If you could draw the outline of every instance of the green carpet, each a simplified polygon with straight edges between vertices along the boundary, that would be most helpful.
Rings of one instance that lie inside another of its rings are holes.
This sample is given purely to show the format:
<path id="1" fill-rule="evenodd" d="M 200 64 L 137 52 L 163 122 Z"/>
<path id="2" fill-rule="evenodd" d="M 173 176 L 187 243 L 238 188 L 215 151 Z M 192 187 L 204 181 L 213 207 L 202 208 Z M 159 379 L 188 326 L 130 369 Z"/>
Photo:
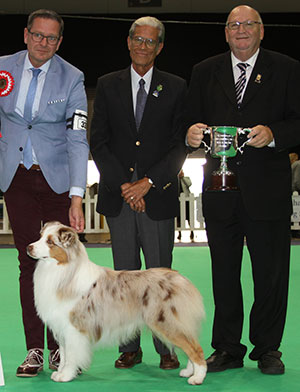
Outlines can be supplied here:
<path id="1" fill-rule="evenodd" d="M 285 375 L 279 376 L 271 376 L 263 375 L 257 368 L 257 364 L 245 357 L 245 367 L 216 374 L 208 374 L 202 386 L 188 386 L 186 379 L 178 377 L 178 370 L 165 371 L 158 368 L 159 358 L 154 350 L 150 332 L 144 331 L 142 336 L 143 363 L 127 370 L 115 369 L 113 365 L 118 355 L 117 347 L 101 350 L 96 352 L 90 369 L 75 380 L 69 383 L 59 384 L 50 380 L 50 370 L 46 369 L 37 378 L 20 379 L 15 376 L 16 367 L 23 361 L 26 354 L 20 311 L 18 288 L 18 270 L 17 253 L 15 249 L 0 249 L 0 349 L 4 369 L 5 385 L 0 390 L 18 392 L 38 391 L 49 392 L 77 392 L 81 391 L 98 392 L 134 392 L 141 391 L 148 392 L 197 390 L 213 392 L 237 392 L 241 391 L 250 392 L 272 391 L 281 392 L 298 392 L 300 387 L 300 336 L 299 332 L 300 318 L 299 310 L 300 306 L 299 292 L 300 278 L 300 246 L 292 246 L 291 281 L 288 314 L 285 332 L 281 348 L 286 369 Z M 207 247 L 176 247 L 174 251 L 174 260 L 173 267 L 192 280 L 202 293 L 206 310 L 206 320 L 203 324 L 200 341 L 206 355 L 210 355 L 212 351 L 210 345 L 213 310 L 209 251 Z M 248 252 L 245 249 L 242 276 L 245 304 L 245 314 L 248 316 L 253 297 L 253 290 Z M 91 260 L 105 266 L 112 266 L 111 248 L 89 248 L 88 252 Z M 246 317 L 242 342 L 247 345 L 250 353 L 251 347 L 248 338 L 248 320 Z M 178 352 L 179 359 L 182 367 L 187 363 L 184 353 Z"/>

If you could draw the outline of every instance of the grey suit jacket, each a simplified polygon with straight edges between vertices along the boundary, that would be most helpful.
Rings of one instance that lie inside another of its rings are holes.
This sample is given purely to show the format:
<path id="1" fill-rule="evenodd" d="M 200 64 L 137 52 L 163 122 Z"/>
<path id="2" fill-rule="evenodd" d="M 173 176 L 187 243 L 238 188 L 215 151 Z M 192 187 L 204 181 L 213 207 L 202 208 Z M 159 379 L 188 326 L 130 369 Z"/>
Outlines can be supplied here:
<path id="1" fill-rule="evenodd" d="M 0 140 L 0 188 L 4 193 L 8 188 L 23 157 L 23 150 L 29 135 L 41 169 L 50 187 L 57 193 L 67 192 L 73 185 L 86 189 L 87 164 L 89 148 L 84 127 L 73 127 L 67 128 L 67 122 L 72 125 L 72 119 L 76 110 L 87 111 L 87 102 L 84 87 L 84 77 L 83 73 L 57 55 L 52 58 L 50 66 L 46 76 L 37 116 L 29 123 L 15 111 L 26 52 L 22 51 L 12 55 L 0 57 L 0 70 L 4 70 L 10 73 L 15 81 L 12 91 L 6 96 L 0 97 L 0 119 L 2 136 Z"/>

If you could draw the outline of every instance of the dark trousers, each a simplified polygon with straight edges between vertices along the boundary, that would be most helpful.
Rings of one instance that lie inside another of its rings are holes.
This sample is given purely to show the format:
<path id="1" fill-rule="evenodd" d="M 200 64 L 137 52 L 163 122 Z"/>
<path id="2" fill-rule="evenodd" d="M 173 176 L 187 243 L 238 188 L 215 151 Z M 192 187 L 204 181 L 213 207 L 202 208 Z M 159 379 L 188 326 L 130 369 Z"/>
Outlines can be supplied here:
<path id="1" fill-rule="evenodd" d="M 146 213 L 137 213 L 132 210 L 128 204 L 124 202 L 121 212 L 118 217 L 107 217 L 107 222 L 110 230 L 114 263 L 115 270 L 137 270 L 141 268 L 141 249 L 144 253 L 146 268 L 151 268 L 162 267 L 171 268 L 172 258 L 172 252 L 174 244 L 174 218 L 170 219 L 158 221 L 151 220 Z M 137 351 L 140 345 L 140 335 L 137 338 L 119 348 L 120 352 L 132 352 Z M 157 352 L 162 355 L 170 353 L 169 349 L 159 340 L 154 337 L 154 345 Z"/>
<path id="2" fill-rule="evenodd" d="M 278 350 L 282 337 L 286 318 L 290 257 L 290 218 L 272 221 L 253 221 L 247 213 L 240 197 L 237 205 L 230 218 L 223 220 L 206 219 L 206 227 L 212 262 L 213 289 L 215 304 L 215 310 L 213 330 L 212 345 L 215 349 L 227 351 L 233 356 L 241 358 L 246 354 L 247 347 L 240 343 L 244 317 L 242 291 L 240 279 L 242 258 L 245 238 L 251 260 L 254 289 L 254 302 L 252 306 L 250 317 L 250 340 L 254 347 L 249 356 L 255 361 L 264 353 L 271 350 Z"/>
<path id="3" fill-rule="evenodd" d="M 69 219 L 68 215 L 70 204 L 70 199 L 67 192 L 62 194 L 57 194 L 50 188 L 41 171 L 33 170 L 29 170 L 19 167 L 9 188 L 4 194 L 6 204 L 9 218 L 13 233 L 15 244 L 18 251 L 20 274 L 20 293 L 23 321 L 25 333 L 27 349 L 44 347 L 44 337 L 45 327 L 36 312 L 34 304 L 33 283 L 33 275 L 35 267 L 37 261 L 29 257 L 26 252 L 26 248 L 30 243 L 38 240 L 40 236 L 41 224 L 50 221 L 59 221 L 65 224 L 69 225 Z M 58 347 L 50 331 L 47 331 L 48 348 L 52 350 Z"/>

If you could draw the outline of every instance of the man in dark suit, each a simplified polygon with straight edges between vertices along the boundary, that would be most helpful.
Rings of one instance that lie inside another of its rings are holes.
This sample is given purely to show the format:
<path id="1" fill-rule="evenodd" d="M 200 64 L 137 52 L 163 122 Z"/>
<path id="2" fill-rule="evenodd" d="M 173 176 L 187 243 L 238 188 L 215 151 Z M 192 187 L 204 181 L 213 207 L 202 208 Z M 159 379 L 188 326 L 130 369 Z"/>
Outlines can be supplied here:
<path id="1" fill-rule="evenodd" d="M 291 177 L 288 151 L 291 146 L 299 144 L 300 136 L 300 63 L 284 55 L 260 48 L 264 33 L 263 25 L 259 13 L 248 6 L 238 6 L 231 11 L 226 24 L 225 35 L 231 51 L 205 60 L 194 67 L 190 87 L 187 106 L 188 131 L 187 142 L 193 148 L 199 148 L 203 137 L 203 127 L 227 125 L 252 129 L 248 136 L 249 140 L 242 155 L 238 153 L 235 157 L 228 159 L 228 167 L 236 176 L 238 191 L 220 191 L 212 192 L 207 189 L 211 184 L 212 172 L 218 168 L 220 161 L 208 155 L 204 171 L 203 198 L 203 211 L 212 261 L 213 287 L 215 306 L 212 345 L 216 351 L 207 359 L 208 371 L 213 372 L 242 367 L 247 347 L 240 342 L 243 322 L 243 304 L 240 277 L 244 241 L 245 237 L 252 265 L 255 298 L 250 317 L 250 341 L 254 345 L 249 358 L 258 361 L 258 366 L 264 374 L 284 374 L 284 367 L 279 349 L 283 333 L 286 315 L 288 288 L 290 249 Z M 246 64 L 245 81 L 241 81 L 240 63 Z"/>
<path id="2" fill-rule="evenodd" d="M 42 223 L 53 220 L 58 220 L 73 227 L 76 231 L 82 231 L 84 227 L 84 217 L 82 207 L 82 200 L 86 185 L 87 163 L 89 150 L 86 134 L 87 101 L 84 86 L 84 76 L 82 72 L 55 54 L 61 44 L 64 24 L 62 18 L 54 11 L 44 9 L 35 11 L 29 15 L 27 26 L 24 30 L 24 41 L 28 49 L 11 55 L 0 57 L 0 64 L 2 88 L 0 100 L 0 120 L 2 137 L 0 139 L 0 189 L 3 191 L 20 263 L 20 293 L 24 328 L 28 353 L 25 360 L 17 370 L 17 377 L 34 377 L 43 369 L 44 361 L 43 356 L 45 327 L 38 316 L 34 305 L 33 278 L 36 262 L 27 255 L 26 248 L 31 242 L 38 240 Z M 47 341 L 49 352 L 49 367 L 54 370 L 59 366 L 59 353 L 57 343 L 52 335 L 48 330 Z"/>
<path id="3" fill-rule="evenodd" d="M 91 152 L 100 173 L 100 178 L 97 211 L 105 215 L 110 229 L 115 270 L 136 270 L 141 268 L 140 250 L 144 253 L 146 267 L 171 267 L 174 238 L 174 219 L 179 212 L 177 175 L 184 161 L 186 153 L 182 123 L 182 110 L 186 93 L 186 83 L 182 78 L 160 71 L 154 67 L 155 58 L 163 48 L 164 34 L 164 25 L 154 17 L 143 17 L 134 22 L 129 30 L 128 44 L 132 65 L 126 69 L 100 77 L 98 81 L 91 130 Z M 119 348 L 122 356 L 114 363 L 117 368 L 129 368 L 142 361 L 142 355 L 139 336 L 133 341 Z M 160 367 L 164 369 L 173 369 L 179 366 L 176 355 L 171 353 L 158 339 L 154 338 L 155 347 L 161 358 Z"/>

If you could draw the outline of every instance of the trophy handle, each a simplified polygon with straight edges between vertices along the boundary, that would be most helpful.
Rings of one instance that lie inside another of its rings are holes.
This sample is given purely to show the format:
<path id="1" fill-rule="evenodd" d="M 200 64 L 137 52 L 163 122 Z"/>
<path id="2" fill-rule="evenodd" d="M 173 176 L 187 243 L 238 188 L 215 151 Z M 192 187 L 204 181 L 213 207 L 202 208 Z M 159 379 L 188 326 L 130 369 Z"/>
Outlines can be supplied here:
<path id="1" fill-rule="evenodd" d="M 205 144 L 204 145 L 205 153 L 207 153 L 211 150 L 211 146 L 208 146 L 204 140 L 204 138 L 201 143 Z M 203 134 L 206 135 L 204 134 L 209 134 L 210 136 L 211 132 L 211 128 L 203 128 Z"/>
<path id="2" fill-rule="evenodd" d="M 238 128 L 237 131 L 238 135 L 245 135 L 245 134 L 250 132 L 253 130 L 249 128 Z M 245 141 L 242 145 L 237 147 L 237 151 L 238 151 L 242 154 L 243 154 L 245 145 L 253 139 L 251 138 L 249 138 L 249 139 Z"/>

